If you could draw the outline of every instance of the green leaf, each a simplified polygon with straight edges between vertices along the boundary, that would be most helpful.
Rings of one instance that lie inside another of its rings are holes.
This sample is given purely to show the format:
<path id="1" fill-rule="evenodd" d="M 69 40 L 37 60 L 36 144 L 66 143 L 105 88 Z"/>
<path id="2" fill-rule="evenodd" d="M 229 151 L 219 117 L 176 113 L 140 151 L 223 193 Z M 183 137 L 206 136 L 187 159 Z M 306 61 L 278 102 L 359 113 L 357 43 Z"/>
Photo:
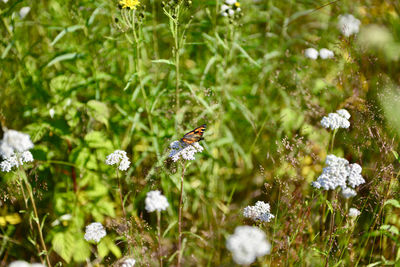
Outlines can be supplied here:
<path id="1" fill-rule="evenodd" d="M 82 53 L 78 53 L 74 52 L 76 53 L 69 53 L 63 54 L 59 56 L 56 57 L 49 62 L 46 66 L 47 67 L 49 67 L 59 62 L 67 60 L 72 60 L 80 58 L 81 58 L 85 55 Z"/>
<path id="2" fill-rule="evenodd" d="M 162 63 L 175 66 L 175 63 L 170 60 L 164 59 L 160 59 L 156 60 L 152 60 L 152 63 Z"/>
<path id="3" fill-rule="evenodd" d="M 69 32 L 73 32 L 80 29 L 82 29 L 85 27 L 82 25 L 74 25 L 69 27 L 68 27 L 61 31 L 51 43 L 50 45 L 53 46 L 67 33 Z"/>
<path id="4" fill-rule="evenodd" d="M 392 225 L 383 225 L 378 229 L 389 232 L 397 236 L 398 234 L 399 236 L 399 230 L 396 226 Z"/>
<path id="5" fill-rule="evenodd" d="M 387 200 L 384 204 L 384 206 L 389 205 L 391 205 L 397 208 L 400 208 L 400 202 L 398 200 L 394 199 L 391 199 Z"/>
<path id="6" fill-rule="evenodd" d="M 56 233 L 52 241 L 53 248 L 55 252 L 59 255 L 68 263 L 70 262 L 72 257 L 75 252 L 74 246 L 75 242 L 73 235 L 69 232 L 64 232 L 60 233 Z"/>
<path id="7" fill-rule="evenodd" d="M 104 133 L 99 131 L 91 131 L 83 138 L 88 146 L 88 147 L 97 149 L 98 148 L 106 148 L 112 150 L 112 146 L 109 140 L 108 141 Z"/>
<path id="8" fill-rule="evenodd" d="M 109 125 L 108 121 L 110 114 L 109 110 L 106 104 L 96 100 L 91 100 L 87 102 L 88 111 L 89 115 L 90 116 L 94 119 L 106 125 L 107 129 Z"/>

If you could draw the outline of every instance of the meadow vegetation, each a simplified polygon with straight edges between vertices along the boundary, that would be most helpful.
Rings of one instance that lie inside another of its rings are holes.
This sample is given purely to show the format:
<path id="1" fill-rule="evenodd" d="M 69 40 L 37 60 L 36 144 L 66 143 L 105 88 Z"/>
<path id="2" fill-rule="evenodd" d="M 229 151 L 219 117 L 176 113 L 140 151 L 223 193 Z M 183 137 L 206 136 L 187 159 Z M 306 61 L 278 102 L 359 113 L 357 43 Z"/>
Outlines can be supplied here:
<path id="1" fill-rule="evenodd" d="M 0 163 L 0 266 L 6 266 L 18 260 L 52 266 L 232 266 L 236 264 L 256 266 L 400 266 L 400 159 L 399 155 L 400 113 L 400 2 L 396 0 L 279 1 L 271 0 L 81 0 L 1 0 L 0 5 L 0 120 L 1 124 Z M 181 139 L 184 134 L 206 123 L 203 140 L 188 145 Z"/>

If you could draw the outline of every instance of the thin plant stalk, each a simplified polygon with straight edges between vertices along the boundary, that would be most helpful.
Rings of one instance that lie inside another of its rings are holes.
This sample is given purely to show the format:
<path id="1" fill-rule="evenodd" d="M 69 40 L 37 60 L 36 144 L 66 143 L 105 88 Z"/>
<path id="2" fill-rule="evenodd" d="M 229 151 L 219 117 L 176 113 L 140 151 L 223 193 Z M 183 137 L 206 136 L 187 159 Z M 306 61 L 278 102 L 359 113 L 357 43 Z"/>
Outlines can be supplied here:
<path id="1" fill-rule="evenodd" d="M 136 70 L 139 82 L 139 84 L 145 103 L 145 107 L 151 132 L 153 132 L 153 125 L 151 116 L 148 102 L 148 98 L 144 88 L 141 72 L 141 68 L 140 47 L 140 29 L 136 30 L 136 24 L 138 25 L 138 29 L 140 27 L 139 23 L 137 23 L 135 19 L 136 19 L 134 12 L 132 15 L 131 22 L 132 20 L 131 26 L 133 34 L 136 47 L 136 61 L 135 59 L 136 65 Z"/>
<path id="2" fill-rule="evenodd" d="M 161 248 L 161 214 L 159 210 L 157 210 L 157 225 L 158 243 L 158 253 L 160 265 L 160 267 L 164 266 L 163 265 L 162 253 Z"/>
<path id="3" fill-rule="evenodd" d="M 182 251 L 181 252 L 182 246 L 182 217 L 183 197 L 183 185 L 185 170 L 185 165 L 186 164 L 182 163 L 182 173 L 181 180 L 180 199 L 179 203 L 178 222 L 178 247 L 177 251 L 178 257 L 177 267 L 181 267 L 181 263 Z"/>
<path id="4" fill-rule="evenodd" d="M 337 129 L 335 129 L 332 136 L 331 144 L 330 148 L 331 154 L 333 152 L 333 148 L 334 144 L 335 136 L 337 132 Z"/>
<path id="5" fill-rule="evenodd" d="M 157 11 L 156 4 L 157 0 L 152 0 L 152 14 L 153 32 L 153 45 L 154 55 L 155 59 L 158 59 L 159 57 L 158 41 L 156 29 L 157 25 Z"/>
<path id="6" fill-rule="evenodd" d="M 20 170 L 22 174 L 23 182 L 24 182 L 28 192 L 30 198 L 34 213 L 34 220 L 36 223 L 38 229 L 40 241 L 43 250 L 45 255 L 47 264 L 49 267 L 52 266 L 49 257 L 47 248 L 45 243 L 43 234 L 39 218 L 35 201 L 32 190 L 32 188 L 27 178 L 25 171 L 23 170 L 21 164 L 20 166 Z"/>
<path id="7" fill-rule="evenodd" d="M 178 111 L 180 108 L 179 94 L 180 80 L 180 69 L 179 67 L 180 63 L 180 59 L 179 30 L 179 18 L 180 6 L 178 3 L 176 14 L 176 18 L 174 22 L 174 33 L 175 31 L 174 38 L 174 44 L 175 60 L 176 80 L 176 110 Z"/>
<path id="8" fill-rule="evenodd" d="M 118 183 L 119 199 L 120 197 L 121 206 L 123 213 L 123 214 L 126 219 L 126 212 L 124 206 L 122 194 L 122 190 L 121 183 L 119 175 L 119 171 L 117 167 L 116 172 Z"/>

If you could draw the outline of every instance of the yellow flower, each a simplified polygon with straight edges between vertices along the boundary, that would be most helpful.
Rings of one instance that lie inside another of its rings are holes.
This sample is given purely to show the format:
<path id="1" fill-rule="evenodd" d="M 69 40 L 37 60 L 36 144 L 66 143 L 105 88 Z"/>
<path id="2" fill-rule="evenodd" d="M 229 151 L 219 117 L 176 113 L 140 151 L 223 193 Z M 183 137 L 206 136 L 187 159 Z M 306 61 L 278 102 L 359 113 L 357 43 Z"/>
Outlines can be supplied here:
<path id="1" fill-rule="evenodd" d="M 137 6 L 141 4 L 140 3 L 139 0 L 121 0 L 120 2 L 119 0 L 119 5 L 121 8 L 136 9 Z"/>
<path id="2" fill-rule="evenodd" d="M 236 7 L 240 7 L 240 3 L 238 2 L 237 2 L 233 5 Z"/>

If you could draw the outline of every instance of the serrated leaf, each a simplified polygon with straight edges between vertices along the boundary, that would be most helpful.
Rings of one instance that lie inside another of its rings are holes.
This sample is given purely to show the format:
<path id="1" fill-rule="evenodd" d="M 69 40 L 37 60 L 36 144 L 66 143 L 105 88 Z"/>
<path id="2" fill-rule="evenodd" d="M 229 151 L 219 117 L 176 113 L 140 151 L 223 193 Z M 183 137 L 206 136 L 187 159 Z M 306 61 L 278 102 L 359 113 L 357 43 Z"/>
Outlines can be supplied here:
<path id="1" fill-rule="evenodd" d="M 60 256 L 68 263 L 70 262 L 73 255 L 75 253 L 74 248 L 74 243 L 75 241 L 73 235 L 69 232 L 63 232 L 61 233 L 56 233 L 52 241 L 53 248 L 56 253 Z"/>
<path id="2" fill-rule="evenodd" d="M 109 125 L 108 120 L 110 115 L 109 110 L 106 104 L 96 100 L 91 100 L 87 102 L 88 112 L 91 117 L 96 120 L 106 125 L 107 129 Z"/>

